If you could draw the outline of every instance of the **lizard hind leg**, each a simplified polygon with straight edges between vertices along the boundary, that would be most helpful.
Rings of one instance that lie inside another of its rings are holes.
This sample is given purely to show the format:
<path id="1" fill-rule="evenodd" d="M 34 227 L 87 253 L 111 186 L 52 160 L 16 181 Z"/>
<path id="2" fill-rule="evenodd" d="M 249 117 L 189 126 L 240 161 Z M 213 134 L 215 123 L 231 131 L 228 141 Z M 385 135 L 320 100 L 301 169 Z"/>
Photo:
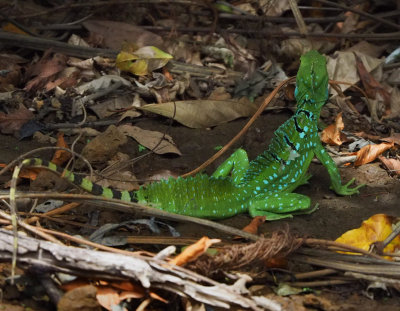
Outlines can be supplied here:
<path id="1" fill-rule="evenodd" d="M 211 177 L 215 178 L 228 176 L 231 172 L 231 177 L 234 183 L 236 184 L 240 182 L 247 170 L 249 166 L 249 162 L 247 153 L 243 148 L 239 148 L 226 159 L 216 170 Z"/>
<path id="2" fill-rule="evenodd" d="M 293 217 L 293 214 L 309 213 L 311 202 L 310 198 L 304 195 L 295 193 L 272 193 L 265 195 L 260 195 L 252 199 L 249 203 L 249 213 L 252 217 L 259 216 L 266 216 L 266 220 L 275 220 L 285 218 L 289 218 Z"/>

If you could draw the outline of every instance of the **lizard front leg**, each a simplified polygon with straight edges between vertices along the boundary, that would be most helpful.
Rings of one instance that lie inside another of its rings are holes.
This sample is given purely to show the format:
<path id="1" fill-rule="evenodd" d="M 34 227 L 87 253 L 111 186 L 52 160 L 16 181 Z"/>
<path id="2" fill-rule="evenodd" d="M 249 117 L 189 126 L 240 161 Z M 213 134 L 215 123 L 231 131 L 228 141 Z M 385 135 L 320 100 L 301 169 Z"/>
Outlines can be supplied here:
<path id="1" fill-rule="evenodd" d="M 359 193 L 359 188 L 360 188 L 366 185 L 364 184 L 359 185 L 353 188 L 349 188 L 351 184 L 355 181 L 355 178 L 351 179 L 346 185 L 342 185 L 340 176 L 339 172 L 335 163 L 326 151 L 320 142 L 318 141 L 314 150 L 314 152 L 317 157 L 325 167 L 330 175 L 331 183 L 330 189 L 334 190 L 337 194 L 342 195 L 350 195 L 354 194 Z"/>
<path id="2" fill-rule="evenodd" d="M 231 172 L 231 177 L 234 184 L 238 184 L 243 177 L 247 170 L 249 166 L 249 162 L 247 152 L 243 149 L 239 148 L 226 159 L 216 170 L 211 176 L 215 178 L 228 176 Z"/>

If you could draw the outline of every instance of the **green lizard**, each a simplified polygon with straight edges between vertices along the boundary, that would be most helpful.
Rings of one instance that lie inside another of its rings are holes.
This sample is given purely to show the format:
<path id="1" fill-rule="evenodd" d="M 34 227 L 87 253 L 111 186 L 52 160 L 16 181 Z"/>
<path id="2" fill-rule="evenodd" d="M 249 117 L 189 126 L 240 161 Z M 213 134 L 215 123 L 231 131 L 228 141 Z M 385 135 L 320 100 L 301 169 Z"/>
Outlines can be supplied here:
<path id="1" fill-rule="evenodd" d="M 343 186 L 337 167 L 320 142 L 317 125 L 321 109 L 328 98 L 328 76 L 325 58 L 316 51 L 310 51 L 301 57 L 301 62 L 296 81 L 295 97 L 297 102 L 297 109 L 294 115 L 277 129 L 268 149 L 250 163 L 244 149 L 237 149 L 211 176 L 200 174 L 193 177 L 164 180 L 142 187 L 137 191 L 128 192 L 102 187 L 68 171 L 64 170 L 49 162 L 37 158 L 24 160 L 23 164 L 29 166 L 43 166 L 63 174 L 64 178 L 93 194 L 133 202 L 139 202 L 174 213 L 203 218 L 217 219 L 229 217 L 241 213 L 248 212 L 252 216 L 266 216 L 268 221 L 292 216 L 297 213 L 304 213 L 310 210 L 310 197 L 291 192 L 304 183 L 312 176 L 306 172 L 314 155 L 318 158 L 328 171 L 331 181 L 331 187 L 338 195 L 351 195 L 359 192 L 360 185 L 353 188 L 348 187 L 353 183 L 353 179 Z"/>

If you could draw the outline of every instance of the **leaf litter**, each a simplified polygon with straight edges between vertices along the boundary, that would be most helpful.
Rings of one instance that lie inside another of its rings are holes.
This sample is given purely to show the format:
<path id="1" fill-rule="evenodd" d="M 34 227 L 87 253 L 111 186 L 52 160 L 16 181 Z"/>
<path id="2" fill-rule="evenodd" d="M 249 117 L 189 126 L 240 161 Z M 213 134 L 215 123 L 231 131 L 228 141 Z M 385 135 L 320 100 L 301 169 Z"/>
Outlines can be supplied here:
<path id="1" fill-rule="evenodd" d="M 332 88 L 329 102 L 320 113 L 324 123 L 321 140 L 333 146 L 329 150 L 344 159 L 353 153 L 355 170 L 347 169 L 341 172 L 360 174 L 360 179 L 370 180 L 377 176 L 382 180 L 376 189 L 371 185 L 360 197 L 343 200 L 332 198 L 329 191 L 320 196 L 321 207 L 315 214 L 292 220 L 289 225 L 302 234 L 335 238 L 372 216 L 381 220 L 374 225 L 385 229 L 385 234 L 362 242 L 364 250 L 385 238 L 395 225 L 389 215 L 375 213 L 387 211 L 380 206 L 388 207 L 392 214 L 398 204 L 396 186 L 389 186 L 399 181 L 383 174 L 398 178 L 400 170 L 398 150 L 399 114 L 398 68 L 395 39 L 388 39 L 398 30 L 390 17 L 377 21 L 379 14 L 387 7 L 371 6 L 366 16 L 366 1 L 347 9 L 327 1 L 308 2 L 301 0 L 300 17 L 291 1 L 259 1 L 251 3 L 232 3 L 218 2 L 207 5 L 200 3 L 189 6 L 179 3 L 136 5 L 115 3 L 113 9 L 107 4 L 95 11 L 90 4 L 71 3 L 84 9 L 73 14 L 73 7 L 52 5 L 52 14 L 42 14 L 48 9 L 37 3 L 20 3 L 16 6 L 4 6 L 12 18 L 24 11 L 25 17 L 4 25 L 2 32 L 22 34 L 28 39 L 39 40 L 35 47 L 22 45 L 15 39 L 10 46 L 3 47 L 0 74 L 0 131 L 4 140 L 0 166 L 20 155 L 6 144 L 12 135 L 24 139 L 15 143 L 18 148 L 36 138 L 32 142 L 78 150 L 96 170 L 95 179 L 104 186 L 130 190 L 139 188 L 137 175 L 150 176 L 159 169 L 172 169 L 166 176 L 179 174 L 191 169 L 205 159 L 205 152 L 230 140 L 239 130 L 223 131 L 254 113 L 263 99 L 279 82 L 295 73 L 300 55 L 312 48 L 326 54 L 330 79 L 345 82 L 338 93 Z M 297 264 L 293 251 L 301 245 L 287 233 L 275 234 L 282 224 L 263 224 L 263 219 L 256 219 L 249 225 L 250 220 L 241 215 L 227 222 L 251 232 L 272 233 L 271 238 L 251 244 L 229 245 L 224 249 L 218 248 L 213 258 L 204 253 L 207 246 L 196 247 L 181 263 L 195 271 L 214 276 L 223 271 L 225 278 L 242 284 L 239 291 L 244 295 L 250 295 L 244 285 L 252 274 L 254 283 L 261 283 L 264 291 L 270 287 L 260 280 L 272 278 L 265 270 L 274 259 L 282 262 L 274 267 L 287 268 L 290 260 Z M 151 298 L 171 304 L 153 291 L 148 294 L 134 288 L 119 288 L 100 280 L 97 289 L 89 287 L 72 300 L 65 294 L 59 306 L 69 307 L 89 297 L 110 310 L 118 305 L 122 310 L 128 299 L 140 302 L 142 307 L 152 306 Z M 89 215 L 76 210 L 73 214 L 66 213 L 40 221 L 41 226 L 54 225 L 59 231 L 87 234 L 106 224 L 117 224 L 114 231 L 124 234 L 123 216 L 103 211 Z M 240 143 L 254 156 L 265 150 L 265 137 L 271 138 L 273 128 L 258 123 Z M 330 300 L 315 295 L 303 299 L 278 300 L 288 310 L 299 310 L 306 305 L 321 305 L 328 311 L 340 306 L 340 294 Z M 283 95 L 278 95 L 268 109 L 273 111 L 261 117 L 265 125 L 279 124 L 277 111 L 287 111 L 295 89 L 289 86 Z M 41 154 L 65 166 L 69 153 Z M 196 234 L 197 239 L 209 233 L 190 226 L 178 228 L 185 234 Z M 269 295 L 251 297 L 259 306 L 266 303 L 271 310 L 280 309 L 266 300 Z M 303 190 L 314 198 L 321 192 L 312 181 Z M 287 285 L 282 276 L 274 274 L 280 288 L 296 289 L 300 286 Z M 84 162 L 73 159 L 73 170 L 84 171 Z M 237 268 L 248 274 L 244 279 L 230 273 Z M 40 177 L 34 172 L 26 176 L 49 182 L 51 177 Z M 264 25 L 269 36 L 267 41 L 260 34 Z M 366 94 L 359 93 L 351 84 L 360 85 Z M 207 303 L 220 303 L 212 294 Z M 68 32 L 63 29 L 68 25 L 79 26 Z M 296 32 L 309 34 L 313 39 L 298 36 Z M 57 39 L 49 46 L 43 38 Z M 306 281 L 301 289 L 290 293 L 307 291 Z M 317 23 L 310 23 L 309 17 L 320 18 Z M 60 46 L 55 42 L 68 42 L 70 46 Z M 221 139 L 211 139 L 221 130 Z M 35 27 L 31 21 L 29 15 L 35 16 Z M 394 284 L 381 277 L 383 284 Z M 224 244 L 227 238 L 217 234 Z M 148 151 L 139 151 L 139 146 L 144 146 Z M 370 205 L 367 196 L 375 197 Z M 150 244 L 146 248 L 153 250 L 158 249 Z M 51 181 L 48 188 L 57 189 Z M 59 24 L 62 19 L 72 24 Z M 45 30 L 52 23 L 56 28 Z M 268 25 L 262 18 L 266 13 Z M 368 300 L 366 307 L 375 303 Z"/>

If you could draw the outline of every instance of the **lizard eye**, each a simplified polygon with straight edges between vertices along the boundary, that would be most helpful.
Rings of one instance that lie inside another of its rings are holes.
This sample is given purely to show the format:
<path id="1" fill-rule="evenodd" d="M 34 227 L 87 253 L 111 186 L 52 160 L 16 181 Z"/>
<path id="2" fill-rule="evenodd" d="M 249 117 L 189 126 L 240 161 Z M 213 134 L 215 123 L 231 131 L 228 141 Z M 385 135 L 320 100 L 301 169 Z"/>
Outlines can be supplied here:
<path id="1" fill-rule="evenodd" d="M 297 97 L 298 93 L 298 90 L 297 85 L 294 92 L 294 96 Z"/>

